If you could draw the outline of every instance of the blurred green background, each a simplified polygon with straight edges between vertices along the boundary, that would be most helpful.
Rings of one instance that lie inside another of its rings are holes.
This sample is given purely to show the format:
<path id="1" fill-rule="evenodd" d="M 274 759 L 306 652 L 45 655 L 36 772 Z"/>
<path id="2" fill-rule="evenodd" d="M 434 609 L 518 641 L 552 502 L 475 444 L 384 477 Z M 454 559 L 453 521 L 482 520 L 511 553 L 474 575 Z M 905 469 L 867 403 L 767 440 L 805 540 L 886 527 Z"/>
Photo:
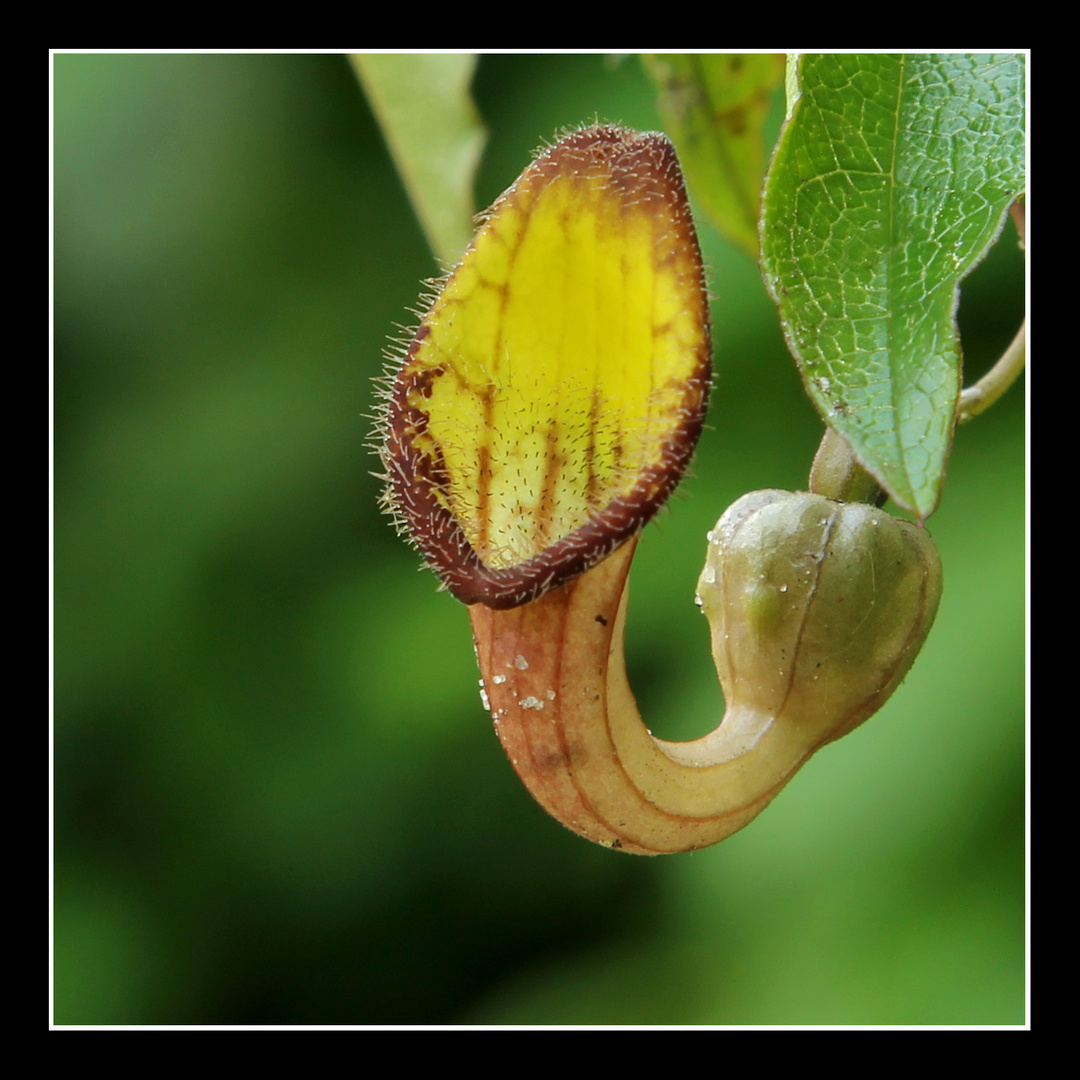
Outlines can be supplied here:
<path id="1" fill-rule="evenodd" d="M 55 765 L 54 1022 L 61 1024 L 1016 1024 L 1025 1022 L 1024 524 L 1025 416 L 1022 386 L 958 434 L 942 507 L 930 524 L 946 568 L 945 600 L 925 651 L 894 700 L 866 726 L 818 756 L 750 828 L 706 851 L 651 860 L 620 855 L 582 841 L 545 816 L 518 783 L 481 709 L 466 610 L 443 593 L 377 511 L 376 461 L 364 447 L 386 340 L 436 269 L 347 59 L 333 55 L 59 55 L 55 56 Z M 803 392 L 754 264 L 701 223 L 714 309 L 716 392 L 692 476 L 642 541 L 633 576 L 627 652 L 643 715 L 659 736 L 690 738 L 715 727 L 722 705 L 694 592 L 710 526 L 732 500 L 755 487 L 802 487 L 822 428 Z M 491 135 L 476 187 L 479 205 L 489 204 L 560 127 L 598 119 L 657 128 L 653 91 L 635 57 L 499 55 L 481 58 L 473 92 Z M 966 288 L 960 313 L 970 382 L 1008 342 L 1023 316 L 1023 263 L 1012 227 Z"/>

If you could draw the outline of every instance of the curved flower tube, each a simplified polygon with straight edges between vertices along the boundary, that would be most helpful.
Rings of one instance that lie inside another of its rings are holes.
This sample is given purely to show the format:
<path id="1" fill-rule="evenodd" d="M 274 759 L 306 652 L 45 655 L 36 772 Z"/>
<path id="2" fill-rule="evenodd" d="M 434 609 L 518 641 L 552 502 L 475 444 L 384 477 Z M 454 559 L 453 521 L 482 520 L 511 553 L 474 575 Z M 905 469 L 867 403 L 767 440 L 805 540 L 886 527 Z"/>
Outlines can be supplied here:
<path id="1" fill-rule="evenodd" d="M 748 494 L 727 511 L 710 534 L 708 559 L 698 586 L 700 604 L 711 625 L 713 654 L 728 708 L 718 729 L 696 741 L 677 744 L 652 737 L 641 720 L 626 675 L 623 651 L 627 574 L 636 542 L 632 540 L 591 571 L 524 606 L 502 612 L 479 605 L 469 608 L 487 702 L 503 747 L 531 793 L 559 822 L 588 839 L 629 853 L 652 854 L 690 850 L 718 842 L 752 821 L 818 748 L 852 730 L 881 706 L 908 671 L 932 624 L 941 591 L 941 563 L 927 532 L 864 503 L 839 503 L 812 494 L 765 491 Z"/>

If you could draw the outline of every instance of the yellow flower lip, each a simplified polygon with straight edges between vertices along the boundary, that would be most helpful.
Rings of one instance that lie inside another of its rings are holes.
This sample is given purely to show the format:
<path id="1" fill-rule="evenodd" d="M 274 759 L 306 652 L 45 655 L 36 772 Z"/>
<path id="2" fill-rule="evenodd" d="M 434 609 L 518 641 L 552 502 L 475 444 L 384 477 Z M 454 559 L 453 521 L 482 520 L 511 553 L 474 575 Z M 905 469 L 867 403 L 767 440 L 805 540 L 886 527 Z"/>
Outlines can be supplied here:
<path id="1" fill-rule="evenodd" d="M 539 155 L 489 211 L 476 236 L 422 321 L 393 378 L 383 408 L 385 504 L 456 599 L 501 610 L 524 604 L 592 567 L 641 529 L 671 494 L 690 460 L 707 409 L 711 345 L 702 261 L 675 152 L 666 136 L 599 124 L 572 133 Z"/>

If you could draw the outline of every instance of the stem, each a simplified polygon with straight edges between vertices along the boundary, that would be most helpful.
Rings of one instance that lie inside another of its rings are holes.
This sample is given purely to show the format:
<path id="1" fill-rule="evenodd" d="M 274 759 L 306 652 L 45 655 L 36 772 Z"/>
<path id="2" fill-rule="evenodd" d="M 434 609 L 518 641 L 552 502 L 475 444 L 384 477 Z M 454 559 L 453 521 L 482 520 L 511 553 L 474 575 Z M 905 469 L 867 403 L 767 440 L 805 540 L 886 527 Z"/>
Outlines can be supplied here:
<path id="1" fill-rule="evenodd" d="M 887 499 L 887 494 L 879 485 L 876 479 L 859 464 L 847 440 L 830 426 L 826 430 L 814 459 L 809 481 L 809 491 L 837 501 L 867 503 L 881 507 Z"/>
<path id="2" fill-rule="evenodd" d="M 977 383 L 962 391 L 958 404 L 957 423 L 963 423 L 982 413 L 997 401 L 1019 376 L 1026 363 L 1026 320 L 1005 353 Z M 1019 245 L 1022 250 L 1026 248 L 1026 198 L 1019 198 L 1009 209 L 1019 236 Z"/>
<path id="3" fill-rule="evenodd" d="M 1000 399 L 1022 372 L 1026 359 L 1026 321 L 1003 355 L 985 375 L 972 386 L 963 390 L 958 405 L 957 423 L 964 423 L 979 415 Z"/>

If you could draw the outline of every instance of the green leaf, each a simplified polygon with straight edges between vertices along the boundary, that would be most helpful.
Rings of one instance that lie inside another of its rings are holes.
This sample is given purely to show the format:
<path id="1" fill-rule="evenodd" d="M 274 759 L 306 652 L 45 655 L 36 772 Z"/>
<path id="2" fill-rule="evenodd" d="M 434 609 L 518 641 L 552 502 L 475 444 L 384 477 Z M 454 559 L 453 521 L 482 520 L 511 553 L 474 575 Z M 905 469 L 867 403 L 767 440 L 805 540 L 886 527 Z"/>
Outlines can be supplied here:
<path id="1" fill-rule="evenodd" d="M 766 161 L 764 130 L 773 95 L 785 75 L 782 54 L 646 54 L 641 59 L 659 91 L 658 107 L 666 129 L 678 151 L 682 167 L 696 199 L 723 233 L 757 259 L 760 195 Z"/>
<path id="2" fill-rule="evenodd" d="M 472 237 L 474 208 L 473 179 L 487 135 L 468 90 L 476 64 L 475 54 L 351 54 L 350 59 L 382 129 L 396 165 L 435 256 L 449 266 L 456 263 Z"/>
<path id="3" fill-rule="evenodd" d="M 1025 84 L 1023 55 L 848 55 L 809 55 L 799 61 L 799 96 L 782 134 L 765 185 L 762 230 L 762 265 L 767 287 L 778 305 L 785 334 L 810 396 L 825 420 L 848 440 L 857 458 L 897 503 L 925 519 L 938 505 L 952 437 L 961 382 L 961 356 L 955 319 L 961 281 L 999 235 L 1009 207 L 1025 187 Z"/>

